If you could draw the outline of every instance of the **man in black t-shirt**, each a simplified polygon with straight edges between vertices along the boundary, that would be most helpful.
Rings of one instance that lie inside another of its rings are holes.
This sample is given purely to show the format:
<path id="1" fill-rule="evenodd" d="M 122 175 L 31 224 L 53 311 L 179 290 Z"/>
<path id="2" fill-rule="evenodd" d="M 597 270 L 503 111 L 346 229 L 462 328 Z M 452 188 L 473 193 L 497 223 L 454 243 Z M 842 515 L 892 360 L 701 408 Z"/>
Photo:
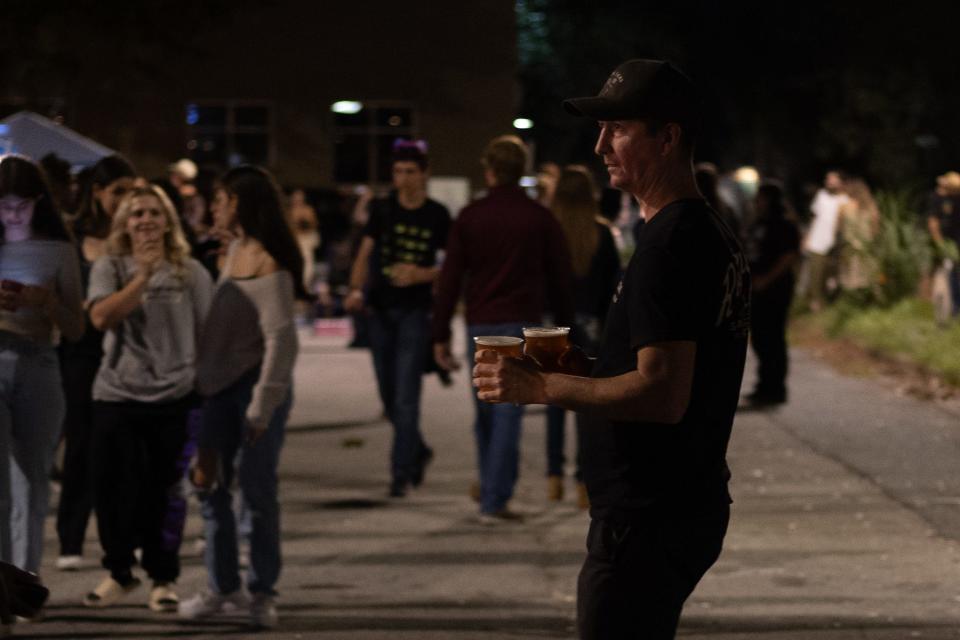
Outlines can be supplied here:
<path id="1" fill-rule="evenodd" d="M 750 272 L 735 235 L 697 192 L 692 169 L 692 154 L 699 121 L 699 102 L 690 80 L 666 62 L 633 59 L 614 70 L 598 96 L 565 101 L 567 111 L 598 120 L 600 129 L 596 150 L 607 167 L 612 185 L 638 197 L 645 220 L 634 255 L 612 300 L 597 361 L 591 362 L 571 351 L 565 366 L 575 374 L 543 371 L 532 361 L 502 359 L 489 350 L 478 353 L 473 379 L 481 401 L 554 404 L 580 412 L 587 422 L 582 431 L 583 473 L 592 506 L 587 555 L 578 583 L 578 613 L 581 638 L 673 638 L 684 601 L 719 555 L 729 516 L 728 471 L 724 457 L 740 392 L 749 326 Z"/>
<path id="2" fill-rule="evenodd" d="M 446 245 L 451 219 L 447 208 L 425 196 L 428 167 L 424 144 L 401 141 L 395 146 L 392 171 L 395 190 L 388 197 L 371 202 L 369 219 L 350 277 L 350 292 L 345 302 L 346 311 L 357 314 L 368 308 L 371 348 L 380 396 L 394 430 L 389 495 L 402 498 L 410 486 L 418 486 L 423 480 L 424 470 L 434 454 L 423 439 L 419 426 L 422 375 L 431 346 L 429 315 L 433 300 L 432 287 L 439 273 L 437 257 Z"/>

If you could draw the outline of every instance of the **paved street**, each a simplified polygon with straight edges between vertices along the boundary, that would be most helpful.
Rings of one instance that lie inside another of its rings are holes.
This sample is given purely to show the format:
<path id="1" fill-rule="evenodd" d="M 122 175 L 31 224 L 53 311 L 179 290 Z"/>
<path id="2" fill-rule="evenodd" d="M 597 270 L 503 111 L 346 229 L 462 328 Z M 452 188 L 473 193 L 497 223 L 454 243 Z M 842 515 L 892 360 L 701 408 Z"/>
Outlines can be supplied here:
<path id="1" fill-rule="evenodd" d="M 442 389 L 434 375 L 427 379 L 424 397 L 424 432 L 437 454 L 423 488 L 402 501 L 386 499 L 389 426 L 382 419 L 367 352 L 344 349 L 342 337 L 305 338 L 297 371 L 296 404 L 281 465 L 285 566 L 281 584 L 281 629 L 257 637 L 353 639 L 485 639 L 574 637 L 575 585 L 588 518 L 576 509 L 572 482 L 562 505 L 545 503 L 544 415 L 532 410 L 525 421 L 522 476 L 514 507 L 527 515 L 525 522 L 486 528 L 476 524 L 467 488 L 475 476 L 467 375 L 457 374 L 454 388 Z M 743 413 L 737 418 L 730 456 L 735 504 L 725 552 L 688 603 L 679 637 L 698 640 L 769 639 L 885 640 L 960 638 L 960 418 L 940 407 L 898 396 L 876 382 L 844 378 L 799 352 L 795 355 L 791 405 L 772 413 Z M 68 575 L 52 570 L 56 551 L 51 519 L 43 576 L 54 592 L 44 622 L 17 625 L 18 638 L 181 638 L 248 635 L 239 616 L 202 625 L 181 623 L 146 610 L 147 588 L 131 596 L 127 605 L 99 613 L 77 606 L 83 593 L 99 582 L 103 571 L 94 566 Z M 179 594 L 188 596 L 202 586 L 205 572 L 192 546 L 201 525 L 194 505 L 189 523 Z M 89 542 L 88 557 L 97 556 L 96 541 Z"/>

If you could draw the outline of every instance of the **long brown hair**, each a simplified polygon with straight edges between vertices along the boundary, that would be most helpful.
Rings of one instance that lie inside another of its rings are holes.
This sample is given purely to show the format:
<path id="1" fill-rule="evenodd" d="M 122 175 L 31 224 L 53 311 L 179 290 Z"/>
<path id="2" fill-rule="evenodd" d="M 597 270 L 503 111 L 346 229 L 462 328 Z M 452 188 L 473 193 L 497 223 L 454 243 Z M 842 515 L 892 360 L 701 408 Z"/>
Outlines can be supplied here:
<path id="1" fill-rule="evenodd" d="M 43 169 L 25 157 L 17 155 L 7 155 L 0 158 L 0 197 L 14 195 L 22 198 L 35 200 L 34 210 L 31 222 L 31 230 L 34 235 L 47 239 L 69 241 L 71 237 L 56 206 L 50 191 Z M 4 227 L 0 223 L 0 243 L 4 238 Z"/>
<path id="2" fill-rule="evenodd" d="M 595 184 L 589 169 L 582 165 L 571 165 L 564 168 L 557 181 L 552 206 L 552 210 L 563 228 L 571 254 L 574 274 L 582 278 L 588 273 L 590 265 L 599 243 L 599 236 L 596 219 L 600 212 L 595 195 Z"/>

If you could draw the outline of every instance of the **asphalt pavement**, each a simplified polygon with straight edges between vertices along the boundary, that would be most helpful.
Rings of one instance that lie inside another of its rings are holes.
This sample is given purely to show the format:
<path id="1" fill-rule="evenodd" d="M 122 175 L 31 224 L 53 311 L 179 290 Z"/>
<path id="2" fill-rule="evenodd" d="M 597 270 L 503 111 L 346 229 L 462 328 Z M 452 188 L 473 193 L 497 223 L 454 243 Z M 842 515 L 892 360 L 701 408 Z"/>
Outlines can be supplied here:
<path id="1" fill-rule="evenodd" d="M 280 467 L 285 567 L 279 586 L 281 627 L 270 632 L 252 633 L 238 614 L 199 625 L 146 610 L 147 588 L 131 594 L 122 605 L 103 611 L 84 609 L 79 601 L 103 576 L 93 525 L 84 570 L 64 574 L 53 569 L 56 551 L 52 516 L 49 520 L 43 578 L 53 592 L 43 621 L 16 625 L 17 638 L 204 638 L 443 639 L 574 638 L 576 576 L 583 556 L 588 517 L 577 508 L 572 479 L 561 504 L 546 502 L 543 411 L 530 409 L 524 423 L 522 470 L 513 508 L 525 514 L 524 522 L 487 527 L 476 523 L 476 506 L 466 494 L 475 474 L 470 391 L 466 373 L 456 374 L 454 387 L 443 388 L 435 375 L 425 379 L 422 429 L 436 454 L 423 487 L 402 499 L 387 499 L 390 428 L 383 418 L 367 351 L 346 349 L 344 336 L 303 336 L 296 376 L 296 399 Z M 945 407 L 904 397 L 879 382 L 843 377 L 801 351 L 794 354 L 790 404 L 775 411 L 739 413 L 730 449 L 735 504 L 724 553 L 687 604 L 678 637 L 701 640 L 883 640 L 960 638 L 960 417 Z M 194 545 L 201 527 L 196 504 L 191 506 L 178 591 L 185 598 L 203 587 L 206 574 Z M 568 459 L 573 457 L 572 425 L 568 424 Z"/>

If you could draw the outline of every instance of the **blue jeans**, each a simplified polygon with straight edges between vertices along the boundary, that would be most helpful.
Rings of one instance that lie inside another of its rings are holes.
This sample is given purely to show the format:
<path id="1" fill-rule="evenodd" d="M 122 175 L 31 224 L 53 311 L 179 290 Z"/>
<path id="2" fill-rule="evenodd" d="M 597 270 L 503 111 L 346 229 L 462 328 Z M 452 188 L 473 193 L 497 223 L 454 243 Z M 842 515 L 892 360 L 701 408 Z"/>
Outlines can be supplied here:
<path id="1" fill-rule="evenodd" d="M 564 472 L 565 456 L 565 423 L 566 411 L 559 407 L 548 405 L 546 409 L 546 431 L 547 476 L 562 476 Z M 599 342 L 599 334 L 602 329 L 600 319 L 578 313 L 576 319 L 570 339 L 589 356 L 594 358 Z M 579 425 L 577 431 L 577 448 L 575 477 L 580 480 L 580 468 Z"/>
<path id="2" fill-rule="evenodd" d="M 49 473 L 61 430 L 65 409 L 58 357 L 53 347 L 38 345 L 12 334 L 0 332 L 0 558 L 30 572 L 39 572 L 43 548 L 44 524 L 49 502 Z"/>
<path id="3" fill-rule="evenodd" d="M 546 423 L 547 435 L 546 439 L 547 471 L 547 476 L 562 476 L 564 472 L 565 457 L 564 453 L 565 445 L 565 423 L 566 411 L 562 408 L 548 404 L 546 408 Z"/>
<path id="4" fill-rule="evenodd" d="M 380 397 L 394 430 L 394 437 L 391 455 L 391 475 L 394 483 L 406 484 L 416 476 L 422 453 L 427 448 L 419 427 L 422 378 L 430 337 L 428 311 L 422 308 L 375 310 L 369 317 L 369 337 Z"/>
<path id="5" fill-rule="evenodd" d="M 245 414 L 260 370 L 253 369 L 224 391 L 205 399 L 199 446 L 216 450 L 220 469 L 217 484 L 201 496 L 206 539 L 205 562 L 208 572 L 208 584 L 213 593 L 226 594 L 241 588 L 238 554 L 237 525 L 230 488 L 235 473 L 238 477 L 244 505 L 250 515 L 250 566 L 247 577 L 247 587 L 251 594 L 262 593 L 273 594 L 281 569 L 280 530 L 277 471 L 286 423 L 292 403 L 292 392 L 271 418 L 266 432 L 253 444 L 245 443 Z"/>
<path id="6" fill-rule="evenodd" d="M 504 509 L 513 494 L 519 471 L 519 444 L 524 407 L 511 404 L 492 404 L 478 400 L 474 391 L 473 396 L 476 408 L 475 434 L 476 438 L 481 491 L 480 510 L 484 513 L 495 513 Z M 468 367 L 472 368 L 475 351 L 473 336 L 496 335 L 522 337 L 522 329 L 525 323 L 505 323 L 493 325 L 472 325 L 468 327 Z"/>

